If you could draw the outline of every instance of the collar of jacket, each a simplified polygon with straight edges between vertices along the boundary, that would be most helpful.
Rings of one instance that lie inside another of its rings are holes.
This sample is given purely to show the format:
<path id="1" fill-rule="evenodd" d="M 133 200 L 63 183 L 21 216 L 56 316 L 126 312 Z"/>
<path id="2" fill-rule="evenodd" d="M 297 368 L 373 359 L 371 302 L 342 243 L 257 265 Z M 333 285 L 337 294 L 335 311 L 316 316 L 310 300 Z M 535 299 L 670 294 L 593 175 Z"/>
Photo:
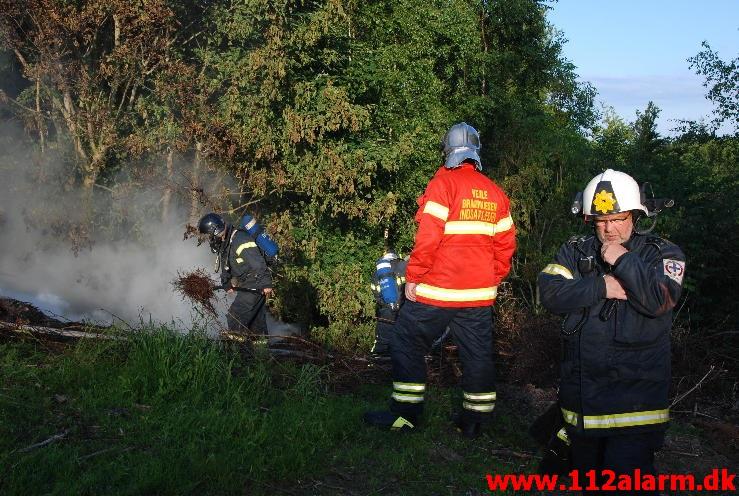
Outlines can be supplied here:
<path id="1" fill-rule="evenodd" d="M 636 248 L 640 247 L 645 239 L 645 235 L 638 234 L 633 231 L 631 236 L 623 245 L 627 250 L 632 251 Z"/>
<path id="2" fill-rule="evenodd" d="M 235 235 L 236 231 L 231 224 L 227 224 L 221 250 L 221 255 L 226 257 L 227 260 L 228 255 L 228 251 L 230 247 L 234 235 Z"/>
<path id="3" fill-rule="evenodd" d="M 472 171 L 477 171 L 475 165 L 467 163 L 463 163 L 463 164 L 457 167 L 451 168 L 447 168 L 442 164 L 434 175 L 436 176 L 434 177 L 452 173 L 456 171 L 467 169 L 474 170 Z"/>

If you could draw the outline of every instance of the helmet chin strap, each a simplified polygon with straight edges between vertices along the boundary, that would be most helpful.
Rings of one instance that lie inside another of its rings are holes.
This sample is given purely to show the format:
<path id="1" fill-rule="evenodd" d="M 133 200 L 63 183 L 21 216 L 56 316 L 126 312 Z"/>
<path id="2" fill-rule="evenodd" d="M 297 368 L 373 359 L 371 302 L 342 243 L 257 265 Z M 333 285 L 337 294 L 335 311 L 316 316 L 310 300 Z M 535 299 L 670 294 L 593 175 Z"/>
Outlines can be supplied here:
<path id="1" fill-rule="evenodd" d="M 656 225 L 657 221 L 657 217 L 656 215 L 652 217 L 642 215 L 638 215 L 638 216 L 634 222 L 634 229 L 633 229 L 636 234 L 643 235 L 647 234 L 653 231 Z M 642 229 L 638 229 L 637 226 L 640 220 L 645 217 L 649 220 L 650 224 L 646 228 Z"/>

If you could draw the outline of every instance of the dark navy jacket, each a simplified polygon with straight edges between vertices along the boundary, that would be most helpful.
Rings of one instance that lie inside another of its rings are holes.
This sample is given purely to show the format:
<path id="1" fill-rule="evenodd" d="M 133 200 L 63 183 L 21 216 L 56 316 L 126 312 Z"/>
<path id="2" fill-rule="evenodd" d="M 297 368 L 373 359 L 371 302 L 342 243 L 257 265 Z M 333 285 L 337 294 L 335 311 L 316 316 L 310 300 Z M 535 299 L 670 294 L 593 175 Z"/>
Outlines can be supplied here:
<path id="1" fill-rule="evenodd" d="M 572 239 L 561 247 L 554 260 L 540 274 L 538 279 L 541 302 L 552 312 L 565 315 L 563 338 L 564 357 L 561 364 L 560 405 L 569 428 L 589 435 L 606 435 L 618 432 L 663 429 L 669 420 L 668 397 L 670 382 L 670 333 L 672 322 L 672 311 L 681 293 L 686 258 L 678 246 L 655 236 L 634 234 L 624 245 L 629 252 L 621 256 L 612 268 L 600 258 L 601 242 L 594 236 Z M 608 272 L 619 280 L 627 293 L 627 300 L 605 300 L 606 289 L 603 277 Z M 593 257 L 593 270 L 587 271 L 587 257 Z M 582 318 L 582 328 L 568 336 L 564 333 L 574 330 Z M 606 310 L 611 306 L 615 306 L 609 316 Z"/>
<path id="2" fill-rule="evenodd" d="M 258 246 L 254 237 L 242 230 L 234 230 L 227 233 L 228 242 L 221 253 L 222 259 L 226 261 L 221 272 L 221 279 L 223 284 L 246 289 L 255 289 L 259 290 L 272 287 L 271 275 L 264 257 Z"/>

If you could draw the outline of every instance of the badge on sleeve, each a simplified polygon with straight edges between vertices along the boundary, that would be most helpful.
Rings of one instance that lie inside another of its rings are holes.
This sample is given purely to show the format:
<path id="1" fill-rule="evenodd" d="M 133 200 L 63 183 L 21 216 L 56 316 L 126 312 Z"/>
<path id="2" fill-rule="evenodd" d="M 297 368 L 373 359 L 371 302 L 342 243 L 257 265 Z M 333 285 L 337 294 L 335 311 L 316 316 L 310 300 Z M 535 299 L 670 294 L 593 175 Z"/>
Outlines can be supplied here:
<path id="1" fill-rule="evenodd" d="M 663 259 L 663 266 L 664 274 L 678 283 L 678 284 L 682 284 L 682 282 L 685 270 L 685 262 L 677 260 L 669 259 Z"/>

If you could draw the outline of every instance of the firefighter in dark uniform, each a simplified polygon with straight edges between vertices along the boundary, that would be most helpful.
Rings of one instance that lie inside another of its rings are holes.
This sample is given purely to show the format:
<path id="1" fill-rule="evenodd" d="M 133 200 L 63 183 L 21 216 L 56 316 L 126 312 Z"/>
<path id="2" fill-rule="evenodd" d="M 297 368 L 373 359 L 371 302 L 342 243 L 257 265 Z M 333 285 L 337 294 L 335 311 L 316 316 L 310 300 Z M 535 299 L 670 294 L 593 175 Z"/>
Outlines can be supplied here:
<path id="1" fill-rule="evenodd" d="M 272 279 L 264 256 L 257 245 L 256 238 L 244 230 L 225 223 L 222 217 L 214 213 L 210 213 L 201 218 L 199 225 L 199 233 L 209 236 L 211 250 L 217 254 L 216 271 L 221 270 L 221 283 L 228 293 L 237 293 L 235 298 L 227 313 L 227 322 L 229 331 L 242 334 L 253 333 L 266 336 L 268 332 L 266 322 L 266 296 L 272 292 Z"/>
<path id="2" fill-rule="evenodd" d="M 509 200 L 501 188 L 481 172 L 479 135 L 473 127 L 464 122 L 450 127 L 443 140 L 445 160 L 417 202 L 419 206 L 416 216 L 418 228 L 406 272 L 405 302 L 400 310 L 391 341 L 391 352 L 393 367 L 393 392 L 389 411 L 366 412 L 364 418 L 368 424 L 395 430 L 413 430 L 422 412 L 426 385 L 426 369 L 425 356 L 435 340 L 449 327 L 458 349 L 463 368 L 462 386 L 464 398 L 461 411 L 455 422 L 463 436 L 472 438 L 481 435 L 481 425 L 491 419 L 496 397 L 494 371 L 492 306 L 496 297 L 498 285 L 509 272 L 511 258 L 515 248 L 515 232 L 509 209 Z"/>
<path id="3" fill-rule="evenodd" d="M 627 174 L 609 169 L 592 179 L 582 193 L 582 210 L 586 220 L 593 225 L 594 235 L 572 238 L 560 248 L 553 262 L 545 267 L 538 278 L 541 300 L 546 309 L 565 316 L 562 327 L 564 356 L 561 365 L 559 401 L 571 447 L 572 462 L 584 482 L 586 472 L 593 469 L 599 477 L 605 469 L 630 476 L 639 468 L 642 474 L 654 474 L 654 453 L 661 447 L 669 418 L 668 392 L 670 385 L 670 334 L 673 310 L 680 296 L 686 264 L 684 255 L 678 246 L 656 236 L 637 232 L 635 226 L 640 216 L 652 216 L 637 183 Z M 650 487 L 643 494 L 657 494 Z"/>
<path id="4" fill-rule="evenodd" d="M 390 344 L 398 312 L 404 301 L 405 275 L 407 260 L 403 260 L 394 251 L 387 251 L 376 263 L 376 268 L 371 285 L 376 304 L 376 323 L 375 340 L 371 352 L 372 358 L 379 361 L 390 359 Z"/>

